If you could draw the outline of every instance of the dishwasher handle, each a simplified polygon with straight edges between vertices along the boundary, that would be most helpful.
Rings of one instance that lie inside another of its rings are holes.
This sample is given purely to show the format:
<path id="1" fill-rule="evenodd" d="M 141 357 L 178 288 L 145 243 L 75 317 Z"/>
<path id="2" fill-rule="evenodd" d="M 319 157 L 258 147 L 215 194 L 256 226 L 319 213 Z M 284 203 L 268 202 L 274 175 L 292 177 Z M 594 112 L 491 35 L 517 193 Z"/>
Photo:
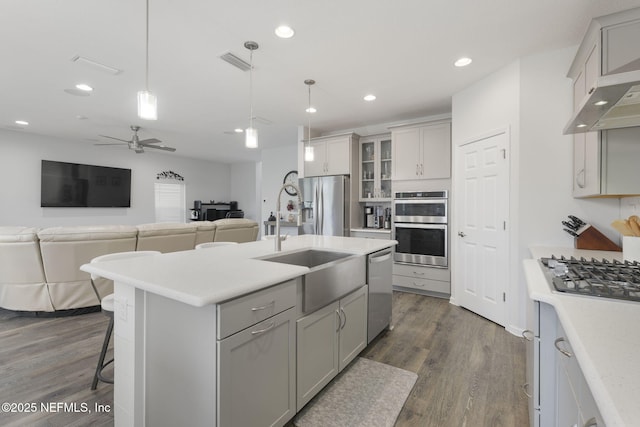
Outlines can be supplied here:
<path id="1" fill-rule="evenodd" d="M 372 263 L 378 263 L 386 261 L 390 259 L 391 257 L 391 250 L 386 250 L 388 251 L 381 251 L 381 252 L 376 254 L 376 255 L 369 256 L 369 262 Z"/>

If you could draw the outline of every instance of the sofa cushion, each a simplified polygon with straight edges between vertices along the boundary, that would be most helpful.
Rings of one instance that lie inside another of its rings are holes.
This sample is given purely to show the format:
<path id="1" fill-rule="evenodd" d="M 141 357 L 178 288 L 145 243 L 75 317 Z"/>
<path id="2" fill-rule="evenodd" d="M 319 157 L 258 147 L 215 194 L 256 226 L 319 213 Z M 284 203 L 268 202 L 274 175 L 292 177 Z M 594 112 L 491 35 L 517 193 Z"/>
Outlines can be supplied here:
<path id="1" fill-rule="evenodd" d="M 240 243 L 254 241 L 257 239 L 258 231 L 258 223 L 252 220 L 244 218 L 227 218 L 214 221 L 216 225 L 216 230 L 214 238 L 214 242 L 225 241 L 237 242 Z"/>
<path id="2" fill-rule="evenodd" d="M 2 226 L 0 229 L 0 243 L 27 242 L 31 242 L 39 240 L 37 234 L 38 229 L 33 227 L 11 226 Z"/>
<path id="3" fill-rule="evenodd" d="M 138 238 L 136 250 L 155 250 L 163 253 L 195 249 L 195 245 L 197 224 L 192 223 L 188 224 L 180 223 L 154 223 L 150 224 L 137 225 L 138 233 Z"/>
<path id="4" fill-rule="evenodd" d="M 102 226 L 72 226 L 52 227 L 43 229 L 38 232 L 38 238 L 42 242 L 88 241 L 107 240 L 135 238 L 139 230 L 134 226 L 118 225 L 104 225 Z"/>

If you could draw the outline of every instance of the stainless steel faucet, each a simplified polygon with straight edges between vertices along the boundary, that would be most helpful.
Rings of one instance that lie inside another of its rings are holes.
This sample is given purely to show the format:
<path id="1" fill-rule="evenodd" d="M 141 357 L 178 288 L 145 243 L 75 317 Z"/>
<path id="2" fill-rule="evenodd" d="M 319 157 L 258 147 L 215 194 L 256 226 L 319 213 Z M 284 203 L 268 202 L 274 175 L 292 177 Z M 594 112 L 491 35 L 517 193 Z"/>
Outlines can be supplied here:
<path id="1" fill-rule="evenodd" d="M 297 224 L 299 227 L 302 223 L 302 215 L 300 207 L 302 204 L 301 192 L 298 186 L 294 184 L 287 183 L 282 185 L 278 193 L 277 200 L 276 210 L 276 214 L 275 241 L 275 251 L 281 251 L 280 226 L 280 219 L 281 197 L 282 191 L 287 187 L 291 187 L 295 189 L 297 195 L 298 201 L 298 217 Z"/>

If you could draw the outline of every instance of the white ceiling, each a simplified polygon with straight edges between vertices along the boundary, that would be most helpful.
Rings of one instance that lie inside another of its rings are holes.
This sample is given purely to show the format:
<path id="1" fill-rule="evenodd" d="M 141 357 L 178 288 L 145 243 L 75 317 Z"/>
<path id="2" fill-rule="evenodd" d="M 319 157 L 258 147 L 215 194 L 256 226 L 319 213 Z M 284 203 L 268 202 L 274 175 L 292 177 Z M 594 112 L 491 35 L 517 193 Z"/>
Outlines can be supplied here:
<path id="1" fill-rule="evenodd" d="M 578 44 L 591 18 L 639 6 L 640 0 L 276 0 L 150 0 L 150 54 L 149 89 L 159 97 L 159 120 L 150 122 L 136 118 L 136 91 L 144 89 L 145 43 L 145 0 L 2 0 L 0 19 L 0 128 L 53 136 L 87 145 L 109 141 L 97 135 L 104 134 L 129 139 L 131 124 L 141 125 L 140 138 L 157 138 L 177 149 L 176 155 L 230 162 L 260 159 L 260 150 L 245 149 L 242 135 L 225 133 L 249 124 L 249 75 L 217 58 L 228 50 L 249 61 L 249 53 L 243 42 L 253 40 L 261 46 L 254 54 L 254 114 L 272 123 L 258 125 L 261 149 L 297 143 L 297 126 L 306 124 L 307 88 L 303 82 L 310 77 L 318 82 L 312 89 L 312 103 L 318 110 L 310 122 L 314 131 L 325 132 L 350 129 L 450 112 L 452 95 L 477 80 L 525 55 Z M 116 76 L 70 61 L 77 54 L 124 71 Z M 82 81 L 96 88 L 89 97 L 72 96 L 64 92 Z M 274 36 L 274 28 L 286 22 L 296 30 L 295 38 L 284 40 Z M 453 62 L 460 56 L 470 56 L 474 62 L 466 68 L 453 68 Z M 95 146 L 96 157 L 104 150 L 122 150 L 126 148 Z M 26 129 L 16 130 L 18 118 L 31 122 Z M 368 104 L 361 99 L 368 93 L 375 93 L 377 100 Z"/>

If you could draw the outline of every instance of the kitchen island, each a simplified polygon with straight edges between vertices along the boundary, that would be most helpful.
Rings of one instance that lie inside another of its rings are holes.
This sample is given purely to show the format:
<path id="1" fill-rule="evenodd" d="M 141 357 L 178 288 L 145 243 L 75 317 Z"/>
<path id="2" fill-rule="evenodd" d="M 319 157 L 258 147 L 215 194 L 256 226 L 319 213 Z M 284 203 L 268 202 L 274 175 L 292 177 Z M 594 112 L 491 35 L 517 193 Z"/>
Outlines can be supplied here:
<path id="1" fill-rule="evenodd" d="M 558 322 L 556 331 L 546 331 L 555 334 L 548 343 L 551 351 L 545 350 L 545 343 L 541 342 L 536 348 L 542 384 L 538 391 L 541 395 L 533 397 L 543 400 L 539 410 L 543 418 L 541 425 L 561 425 L 563 419 L 579 425 L 605 425 L 609 427 L 638 425 L 640 418 L 640 406 L 637 399 L 640 394 L 640 371 L 637 366 L 640 359 L 640 303 L 636 302 L 560 293 L 554 290 L 545 276 L 545 269 L 538 259 L 551 255 L 616 260 L 621 260 L 621 252 L 580 250 L 568 248 L 532 248 L 531 252 L 534 259 L 524 260 L 524 269 L 527 282 L 529 299 L 553 308 L 547 312 Z M 540 336 L 545 334 L 542 317 L 532 329 L 540 328 Z M 569 382 L 562 379 L 566 372 Z M 536 335 L 535 340 L 545 340 Z M 563 346 L 570 345 L 570 350 Z"/>
<path id="2" fill-rule="evenodd" d="M 272 262 L 262 258 L 274 255 L 274 241 L 260 241 L 209 249 L 177 252 L 149 257 L 82 265 L 82 270 L 114 280 L 115 308 L 114 350 L 115 364 L 114 399 L 114 421 L 116 426 L 211 425 L 284 425 L 312 395 L 300 396 L 300 382 L 316 381 L 306 372 L 296 371 L 296 354 L 303 353 L 304 347 L 296 349 L 297 333 L 309 331 L 304 342 L 310 345 L 309 337 L 322 337 L 313 328 L 326 322 L 335 337 L 335 356 L 327 362 L 342 365 L 366 346 L 366 319 L 367 285 L 363 282 L 360 287 L 312 313 L 304 313 L 304 276 L 314 270 L 304 266 Z M 310 249 L 350 254 L 365 269 L 366 256 L 394 245 L 396 241 L 308 235 L 291 237 L 282 242 L 282 254 Z M 322 378 L 311 385 L 328 382 L 332 378 L 321 371 Z M 357 341 L 343 356 L 351 338 L 356 337 Z M 364 333 L 352 333 L 359 326 Z"/>

